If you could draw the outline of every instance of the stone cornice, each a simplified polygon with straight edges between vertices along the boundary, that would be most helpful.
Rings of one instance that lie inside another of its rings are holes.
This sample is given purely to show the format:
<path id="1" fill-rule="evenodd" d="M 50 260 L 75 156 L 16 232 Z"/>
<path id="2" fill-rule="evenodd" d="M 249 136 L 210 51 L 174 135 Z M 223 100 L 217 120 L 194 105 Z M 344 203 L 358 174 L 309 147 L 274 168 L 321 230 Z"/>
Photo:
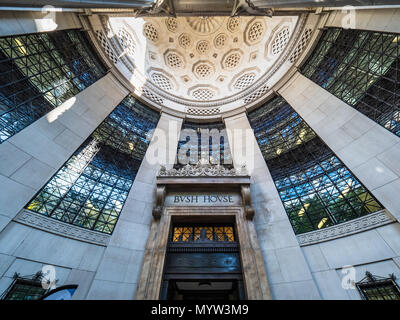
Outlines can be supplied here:
<path id="1" fill-rule="evenodd" d="M 357 233 L 365 231 L 381 226 L 391 223 L 395 222 L 395 219 L 388 214 L 385 209 L 377 212 L 369 214 L 359 218 L 336 225 L 319 230 L 314 231 L 297 235 L 297 238 L 301 246 L 311 245 L 314 244 L 339 238 L 348 236 Z"/>
<path id="2" fill-rule="evenodd" d="M 22 209 L 17 215 L 13 220 L 13 221 L 32 227 L 48 232 L 56 234 L 65 237 L 102 246 L 107 246 L 111 235 L 87 229 L 77 226 L 60 221 L 25 209 Z"/>

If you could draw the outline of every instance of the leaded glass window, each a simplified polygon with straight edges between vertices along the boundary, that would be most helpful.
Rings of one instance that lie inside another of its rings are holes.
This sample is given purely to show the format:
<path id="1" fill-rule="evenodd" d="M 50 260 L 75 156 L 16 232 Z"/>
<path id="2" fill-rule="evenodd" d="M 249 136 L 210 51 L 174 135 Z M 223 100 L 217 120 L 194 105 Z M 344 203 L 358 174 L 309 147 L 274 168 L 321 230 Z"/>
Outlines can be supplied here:
<path id="1" fill-rule="evenodd" d="M 173 228 L 172 237 L 171 241 L 175 243 L 203 242 L 236 242 L 235 238 L 233 225 L 205 225 L 201 224 L 193 225 L 187 225 L 175 225 Z"/>
<path id="2" fill-rule="evenodd" d="M 207 163 L 213 165 L 222 165 L 228 167 L 232 167 L 232 160 L 228 140 L 226 133 L 225 126 L 223 123 L 201 123 L 185 122 L 182 126 L 180 138 L 177 150 L 177 162 L 175 165 L 175 169 L 187 164 Z"/>
<path id="3" fill-rule="evenodd" d="M 248 117 L 258 143 L 295 232 L 298 234 L 320 229 L 347 221 L 382 209 L 381 205 L 336 156 L 284 99 L 280 97 L 275 97 L 264 105 L 249 113 Z"/>
<path id="4" fill-rule="evenodd" d="M 32 276 L 26 276 L 22 277 L 17 273 L 14 274 L 13 281 L 11 284 L 1 296 L 0 299 L 3 300 L 37 300 L 43 296 L 48 290 L 44 288 L 42 284 L 43 276 L 42 272 L 39 272 Z"/>
<path id="5" fill-rule="evenodd" d="M 333 28 L 324 30 L 320 40 L 310 57 L 302 67 L 301 72 L 307 77 L 368 117 L 400 137 L 400 34 Z"/>
<path id="6" fill-rule="evenodd" d="M 400 300 L 400 290 L 395 280 L 396 280 L 394 274 L 391 274 L 388 278 L 376 276 L 367 271 L 365 277 L 360 281 L 355 284 L 363 300 Z"/>
<path id="7" fill-rule="evenodd" d="M 105 75 L 106 70 L 89 44 L 89 40 L 84 32 L 77 30 L 64 30 L 45 33 L 41 33 L 4 37 L 0 38 L 0 144 L 32 123 L 68 99 L 72 97 Z"/>
<path id="8" fill-rule="evenodd" d="M 82 227 L 110 234 L 113 230 L 149 144 L 153 130 L 156 126 L 159 118 L 159 114 L 145 106 L 131 96 L 127 96 L 102 123 L 54 176 L 50 180 L 25 208 L 62 221 Z"/>

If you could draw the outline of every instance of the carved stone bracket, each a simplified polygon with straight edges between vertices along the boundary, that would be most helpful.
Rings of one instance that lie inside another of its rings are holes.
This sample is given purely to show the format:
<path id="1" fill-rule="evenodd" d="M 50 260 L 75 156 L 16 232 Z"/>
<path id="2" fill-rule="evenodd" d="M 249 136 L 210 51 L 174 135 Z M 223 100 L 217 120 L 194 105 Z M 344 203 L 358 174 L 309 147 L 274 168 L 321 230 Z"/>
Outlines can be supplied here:
<path id="1" fill-rule="evenodd" d="M 164 203 L 166 192 L 166 186 L 164 185 L 157 185 L 156 192 L 156 196 L 155 205 L 153 209 L 152 214 L 155 219 L 159 219 L 161 217 Z"/>
<path id="2" fill-rule="evenodd" d="M 255 212 L 251 204 L 251 200 L 250 185 L 241 185 L 241 191 L 243 202 L 244 209 L 245 211 L 245 215 L 247 219 L 252 220 Z"/>

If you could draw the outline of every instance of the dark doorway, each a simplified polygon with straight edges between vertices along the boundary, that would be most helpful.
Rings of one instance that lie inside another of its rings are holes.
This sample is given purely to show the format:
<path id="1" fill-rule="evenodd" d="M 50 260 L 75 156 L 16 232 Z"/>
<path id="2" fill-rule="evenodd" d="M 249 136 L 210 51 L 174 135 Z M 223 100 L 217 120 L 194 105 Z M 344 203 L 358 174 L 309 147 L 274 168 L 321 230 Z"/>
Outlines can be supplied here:
<path id="1" fill-rule="evenodd" d="M 239 248 L 234 224 L 217 224 L 191 223 L 189 224 L 174 224 L 170 234 L 164 268 L 163 282 L 160 299 L 177 300 L 238 300 L 245 299 Z"/>
<path id="2" fill-rule="evenodd" d="M 167 298 L 169 300 L 239 300 L 240 298 L 238 282 L 237 280 L 220 281 L 216 279 L 209 280 L 169 280 Z"/>

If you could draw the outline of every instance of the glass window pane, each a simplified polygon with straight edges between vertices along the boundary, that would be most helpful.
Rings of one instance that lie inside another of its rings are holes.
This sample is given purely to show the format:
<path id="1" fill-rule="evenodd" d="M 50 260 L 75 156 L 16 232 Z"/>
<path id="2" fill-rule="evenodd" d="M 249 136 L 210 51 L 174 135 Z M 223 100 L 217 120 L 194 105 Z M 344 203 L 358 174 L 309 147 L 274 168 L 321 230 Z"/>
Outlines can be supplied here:
<path id="1" fill-rule="evenodd" d="M 323 33 L 316 48 L 300 70 L 304 75 L 342 100 L 395 134 L 400 136 L 400 101 L 399 97 L 400 91 L 400 34 L 334 28 L 328 28 Z"/>
<path id="2" fill-rule="evenodd" d="M 249 120 L 264 158 L 268 166 L 280 196 L 296 234 L 308 232 L 324 228 L 356 218 L 384 208 L 376 200 L 305 122 L 283 98 L 276 97 L 248 114 Z"/>
<path id="3" fill-rule="evenodd" d="M 77 30 L 52 31 L 54 32 L 4 37 L 0 38 L 0 143 L 17 133 L 65 101 L 78 93 L 105 75 L 106 70 L 91 47 L 88 39 L 84 32 Z"/>
<path id="4" fill-rule="evenodd" d="M 159 118 L 159 114 L 138 102 L 131 96 L 127 96 L 101 124 L 42 189 L 36 197 L 27 204 L 27 209 L 82 227 L 106 233 L 112 233 L 118 217 L 121 211 L 146 151 L 150 141 L 152 131 L 156 126 Z"/>

